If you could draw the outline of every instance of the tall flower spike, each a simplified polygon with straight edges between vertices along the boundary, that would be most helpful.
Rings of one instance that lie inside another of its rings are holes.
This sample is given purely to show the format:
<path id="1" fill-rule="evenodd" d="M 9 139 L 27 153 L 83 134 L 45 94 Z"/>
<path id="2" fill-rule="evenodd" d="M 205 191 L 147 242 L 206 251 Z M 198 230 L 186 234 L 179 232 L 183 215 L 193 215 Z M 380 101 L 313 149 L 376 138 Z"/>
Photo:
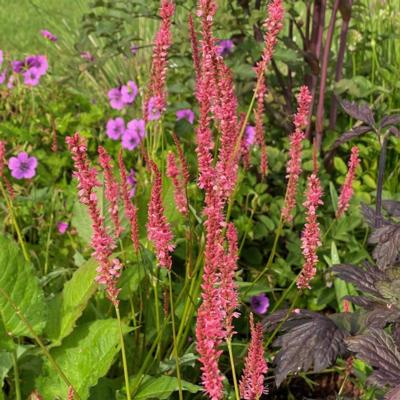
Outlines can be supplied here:
<path id="1" fill-rule="evenodd" d="M 155 97 L 155 102 L 154 106 L 159 112 L 163 112 L 166 108 L 166 83 L 167 61 L 168 51 L 172 42 L 171 27 L 172 19 L 175 9 L 173 2 L 166 0 L 162 0 L 160 9 L 161 25 L 155 37 L 151 71 L 150 78 L 148 99 L 149 98 Z M 148 110 L 149 100 L 146 100 L 145 109 Z M 144 113 L 147 115 L 147 111 Z"/>
<path id="2" fill-rule="evenodd" d="M 5 143 L 4 141 L 0 141 L 0 178 L 1 176 L 2 178 L 5 165 L 5 156 L 6 152 Z"/>
<path id="3" fill-rule="evenodd" d="M 189 31 L 192 50 L 192 56 L 194 64 L 194 66 L 196 74 L 196 79 L 199 79 L 200 77 L 201 72 L 200 67 L 200 62 L 199 45 L 195 29 L 192 15 L 190 13 L 188 20 Z"/>
<path id="4" fill-rule="evenodd" d="M 118 160 L 121 179 L 121 192 L 125 210 L 125 214 L 130 224 L 131 235 L 131 239 L 134 247 L 135 252 L 138 253 L 139 249 L 139 231 L 137 215 L 137 208 L 132 202 L 129 194 L 130 190 L 128 187 L 128 180 L 127 171 L 124 162 L 123 163 L 122 151 L 119 152 Z"/>
<path id="5" fill-rule="evenodd" d="M 174 132 L 172 136 L 174 141 L 174 142 L 178 152 L 179 160 L 181 165 L 183 177 L 185 185 L 189 185 L 188 184 L 190 180 L 190 175 L 189 170 L 183 151 L 181 144 L 176 134 Z"/>
<path id="6" fill-rule="evenodd" d="M 148 224 L 147 222 L 148 236 L 149 240 L 153 243 L 156 251 L 156 256 L 160 266 L 171 270 L 172 266 L 172 259 L 170 253 L 174 250 L 175 246 L 172 242 L 173 236 L 168 222 L 164 214 L 164 208 L 162 202 L 162 182 L 161 175 L 156 165 L 153 161 L 150 161 L 150 165 L 154 175 L 154 178 L 148 210 Z"/>
<path id="7" fill-rule="evenodd" d="M 284 204 L 282 211 L 282 220 L 288 222 L 289 222 L 293 219 L 292 212 L 295 206 L 298 181 L 302 170 L 301 164 L 302 152 L 302 143 L 305 137 L 304 129 L 307 123 L 307 118 L 309 111 L 312 97 L 307 86 L 302 86 L 299 94 L 297 97 L 298 108 L 294 118 L 294 122 L 295 130 L 290 136 L 289 158 L 286 169 L 288 181 Z"/>
<path id="8" fill-rule="evenodd" d="M 92 220 L 93 235 L 91 241 L 91 246 L 94 251 L 93 255 L 98 263 L 96 281 L 105 286 L 108 298 L 117 307 L 119 302 L 117 298 L 120 290 L 116 287 L 120 273 L 122 267 L 118 260 L 109 260 L 116 245 L 113 240 L 108 234 L 104 224 L 104 219 L 99 210 L 97 204 L 97 196 L 95 192 L 96 187 L 101 186 L 97 179 L 97 172 L 95 168 L 91 168 L 87 156 L 87 149 L 85 141 L 77 132 L 73 136 L 65 138 L 69 149 L 72 154 L 75 169 L 74 176 L 78 181 L 78 194 L 80 202 L 87 206 L 89 214 Z"/>
<path id="9" fill-rule="evenodd" d="M 104 173 L 105 183 L 105 196 L 109 204 L 108 210 L 114 225 L 115 238 L 118 238 L 123 230 L 120 223 L 119 216 L 119 209 L 118 205 L 119 199 L 119 185 L 115 180 L 113 176 L 112 171 L 111 158 L 105 149 L 100 145 L 98 149 L 99 157 L 99 161 Z"/>
<path id="10" fill-rule="evenodd" d="M 251 341 L 249 347 L 247 356 L 245 361 L 245 365 L 242 377 L 240 383 L 240 396 L 245 400 L 258 400 L 265 391 L 264 384 L 264 375 L 268 372 L 268 367 L 264 357 L 263 338 L 263 327 L 261 323 L 254 324 L 253 314 L 250 312 L 250 319 Z"/>
<path id="11" fill-rule="evenodd" d="M 264 97 L 267 90 L 264 78 L 259 78 L 261 79 L 259 85 L 256 95 L 257 105 L 255 115 L 256 140 L 260 148 L 261 157 L 260 168 L 261 175 L 266 177 L 268 166 L 267 152 L 266 145 L 264 135 L 264 126 L 263 122 L 264 112 Z"/>
<path id="12" fill-rule="evenodd" d="M 360 165 L 359 154 L 359 150 L 357 146 L 353 146 L 351 150 L 351 154 L 350 159 L 348 165 L 348 171 L 346 176 L 345 181 L 342 187 L 338 202 L 338 208 L 336 213 L 336 217 L 339 218 L 346 212 L 349 206 L 349 203 L 353 194 L 353 190 L 352 185 L 354 180 L 356 168 Z"/>
<path id="13" fill-rule="evenodd" d="M 309 176 L 307 182 L 306 199 L 303 204 L 306 210 L 306 223 L 302 233 L 301 242 L 302 240 L 302 251 L 304 259 L 304 263 L 303 268 L 297 282 L 297 287 L 300 289 L 306 289 L 311 287 L 309 283 L 316 273 L 316 266 L 318 262 L 317 249 L 321 245 L 319 224 L 317 220 L 317 210 L 319 206 L 323 204 L 322 198 L 322 188 L 316 171 Z"/>
<path id="14" fill-rule="evenodd" d="M 185 190 L 185 185 L 182 174 L 179 169 L 177 165 L 175 156 L 171 151 L 167 157 L 167 176 L 172 180 L 174 187 L 174 197 L 176 206 L 179 212 L 184 215 L 187 215 L 188 211 L 186 195 Z"/>

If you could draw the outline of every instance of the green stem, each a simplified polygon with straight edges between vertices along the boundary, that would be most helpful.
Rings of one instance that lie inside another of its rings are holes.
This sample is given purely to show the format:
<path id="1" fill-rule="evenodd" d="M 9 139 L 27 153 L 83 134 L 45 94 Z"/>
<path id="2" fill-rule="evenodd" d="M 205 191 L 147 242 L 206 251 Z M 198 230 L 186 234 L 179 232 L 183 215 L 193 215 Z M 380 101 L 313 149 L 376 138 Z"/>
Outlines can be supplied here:
<path id="1" fill-rule="evenodd" d="M 129 385 L 129 374 L 128 370 L 126 354 L 123 335 L 121 320 L 120 316 L 119 307 L 115 304 L 115 309 L 118 321 L 119 327 L 119 331 L 121 347 L 122 358 L 124 374 L 126 394 L 127 400 L 131 400 L 130 390 Z"/>
<path id="2" fill-rule="evenodd" d="M 160 321 L 159 308 L 158 289 L 158 277 L 156 277 L 156 282 L 152 284 L 153 288 L 155 304 L 155 309 L 156 325 L 157 333 L 161 332 L 160 331 Z M 158 343 L 157 350 L 157 358 L 160 363 L 161 360 L 161 343 Z"/>
<path id="3" fill-rule="evenodd" d="M 281 217 L 276 232 L 272 249 L 269 258 L 265 267 L 257 276 L 250 286 L 248 287 L 244 293 L 244 297 L 261 278 L 267 271 L 271 266 L 275 256 L 277 247 L 278 241 L 282 232 L 283 227 L 283 223 L 282 216 Z"/>
<path id="4" fill-rule="evenodd" d="M 172 327 L 173 339 L 173 351 L 175 359 L 176 365 L 177 376 L 179 395 L 179 400 L 183 400 L 182 385 L 181 380 L 179 356 L 178 354 L 176 337 L 175 318 L 174 312 L 173 295 L 172 286 L 171 271 L 168 271 L 169 285 L 170 298 L 171 316 Z"/>
<path id="5" fill-rule="evenodd" d="M 19 372 L 17 362 L 17 355 L 16 350 L 14 350 L 12 355 L 13 359 L 13 363 L 14 377 L 15 390 L 16 400 L 20 400 L 22 399 L 21 395 L 19 377 Z"/>
<path id="6" fill-rule="evenodd" d="M 30 258 L 28 253 L 18 224 L 15 215 L 14 208 L 12 202 L 6 192 L 2 183 L 0 181 L 0 189 L 4 198 L 5 198 L 8 210 L 15 230 L 25 259 L 28 262 L 30 262 Z"/>
<path id="7" fill-rule="evenodd" d="M 236 400 L 240 400 L 240 397 L 238 384 L 236 374 L 235 365 L 232 348 L 231 337 L 228 337 L 226 340 L 227 345 L 229 354 L 231 368 L 234 385 L 235 395 Z"/>
<path id="8" fill-rule="evenodd" d="M 33 328 L 26 318 L 19 309 L 14 303 L 10 296 L 0 287 L 0 293 L 9 303 L 14 310 L 16 314 L 26 327 L 30 333 L 32 338 L 35 340 L 53 367 L 67 386 L 67 387 L 71 386 L 75 393 L 76 400 L 81 400 L 79 395 L 72 384 L 63 372 L 59 365 L 57 363 L 41 340 L 35 332 Z"/>

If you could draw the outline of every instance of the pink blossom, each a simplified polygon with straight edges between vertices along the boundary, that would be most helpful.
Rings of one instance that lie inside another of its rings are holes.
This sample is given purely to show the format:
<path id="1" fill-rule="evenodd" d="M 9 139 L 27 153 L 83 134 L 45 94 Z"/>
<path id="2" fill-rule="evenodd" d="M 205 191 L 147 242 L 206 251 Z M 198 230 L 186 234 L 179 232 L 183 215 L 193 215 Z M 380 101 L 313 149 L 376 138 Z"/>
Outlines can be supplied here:
<path id="1" fill-rule="evenodd" d="M 162 182 L 161 175 L 155 163 L 150 160 L 150 165 L 154 175 L 154 179 L 151 192 L 151 196 L 148 208 L 148 221 L 147 225 L 148 233 L 148 237 L 155 247 L 157 259 L 160 266 L 171 270 L 172 266 L 172 259 L 170 253 L 174 250 L 175 246 L 172 242 L 173 236 L 170 226 L 164 214 L 164 208 L 162 202 Z"/>
<path id="2" fill-rule="evenodd" d="M 260 147 L 261 156 L 260 169 L 262 176 L 266 176 L 268 167 L 267 150 L 264 135 L 264 126 L 263 122 L 264 114 L 264 98 L 267 90 L 264 78 L 260 78 L 258 89 L 256 93 L 256 98 L 257 102 L 255 116 L 255 124 L 256 138 L 257 142 Z"/>
<path id="3" fill-rule="evenodd" d="M 120 290 L 117 286 L 121 265 L 118 260 L 109 261 L 115 246 L 115 242 L 107 232 L 104 222 L 104 218 L 101 214 L 97 202 L 97 196 L 94 190 L 101 185 L 97 179 L 97 173 L 96 169 L 91 167 L 87 157 L 87 148 L 85 140 L 77 133 L 72 136 L 66 138 L 67 145 L 71 153 L 75 168 L 74 176 L 78 181 L 78 196 L 81 203 L 86 205 L 90 216 L 92 220 L 93 235 L 91 241 L 91 246 L 94 251 L 93 255 L 98 263 L 96 281 L 101 284 L 105 285 L 108 298 L 117 307 L 119 302 L 117 298 Z"/>
<path id="4" fill-rule="evenodd" d="M 161 0 L 161 6 L 160 10 L 161 24 L 159 29 L 155 37 L 153 54 L 151 71 L 150 75 L 151 79 L 149 85 L 149 93 L 150 97 L 154 97 L 154 108 L 160 112 L 164 111 L 166 107 L 166 87 L 167 57 L 169 48 L 172 42 L 171 27 L 172 19 L 175 9 L 173 2 L 169 0 Z M 146 106 L 147 111 L 148 106 Z"/>
<path id="5" fill-rule="evenodd" d="M 119 209 L 118 205 L 119 201 L 119 187 L 118 183 L 114 179 L 112 171 L 111 158 L 103 146 L 99 146 L 98 150 L 99 156 L 99 161 L 101 166 L 103 170 L 105 183 L 105 196 L 108 202 L 108 211 L 111 217 L 114 227 L 115 238 L 118 238 L 123 230 L 120 223 L 119 216 Z"/>
<path id="6" fill-rule="evenodd" d="M 68 230 L 69 224 L 67 222 L 61 221 L 57 223 L 57 229 L 60 234 L 66 234 L 64 233 Z"/>
<path id="7" fill-rule="evenodd" d="M 298 108 L 294 118 L 295 131 L 290 136 L 290 140 L 289 159 L 286 167 L 288 182 L 286 192 L 284 205 L 282 211 L 282 217 L 283 221 L 289 222 L 293 219 L 292 212 L 296 203 L 296 197 L 298 181 L 302 170 L 301 164 L 302 150 L 302 143 L 305 137 L 304 131 L 303 130 L 307 123 L 307 118 L 309 111 L 312 97 L 307 86 L 302 86 L 299 94 L 297 97 Z"/>
<path id="8" fill-rule="evenodd" d="M 360 163 L 359 154 L 359 150 L 357 146 L 353 146 L 351 150 L 351 154 L 350 159 L 348 163 L 348 171 L 346 176 L 345 181 L 342 187 L 338 202 L 338 208 L 336 213 L 336 217 L 339 218 L 345 213 L 349 206 L 349 203 L 353 194 L 353 190 L 352 185 L 355 175 L 356 168 L 358 167 Z"/>
<path id="9" fill-rule="evenodd" d="M 318 262 L 317 249 L 321 245 L 319 224 L 317 220 L 317 212 L 318 206 L 323 204 L 322 198 L 322 190 L 320 181 L 315 171 L 313 174 L 309 176 L 307 182 L 306 199 L 303 204 L 306 210 L 306 223 L 302 233 L 301 242 L 302 240 L 302 250 L 304 258 L 304 263 L 303 268 L 297 282 L 297 287 L 301 289 L 311 288 L 309 283 L 316 273 L 316 266 Z"/>
<path id="10" fill-rule="evenodd" d="M 167 157 L 167 176 L 172 180 L 174 187 L 174 197 L 176 206 L 179 212 L 184 215 L 187 215 L 188 211 L 185 184 L 182 173 L 179 169 L 177 165 L 175 156 L 171 151 Z"/>
<path id="11" fill-rule="evenodd" d="M 240 383 L 240 396 L 245 400 L 258 400 L 265 391 L 264 384 L 264 377 L 268 370 L 268 367 L 264 357 L 263 338 L 263 327 L 261 323 L 254 325 L 253 314 L 250 312 L 250 320 L 251 340 L 245 362 L 245 365 L 242 377 Z"/>
<path id="12" fill-rule="evenodd" d="M 74 397 L 75 393 L 72 387 L 73 386 L 70 386 L 68 387 L 67 400 L 74 400 Z"/>
<path id="13" fill-rule="evenodd" d="M 118 159 L 120 173 L 121 179 L 121 191 L 122 197 L 124 204 L 125 210 L 125 214 L 129 222 L 130 226 L 131 234 L 131 238 L 134 248 L 135 252 L 138 253 L 139 249 L 139 230 L 137 218 L 137 209 L 135 205 L 131 201 L 130 196 L 130 192 L 128 188 L 129 177 L 128 177 L 125 165 L 123 161 L 122 155 L 122 151 L 120 151 Z"/>

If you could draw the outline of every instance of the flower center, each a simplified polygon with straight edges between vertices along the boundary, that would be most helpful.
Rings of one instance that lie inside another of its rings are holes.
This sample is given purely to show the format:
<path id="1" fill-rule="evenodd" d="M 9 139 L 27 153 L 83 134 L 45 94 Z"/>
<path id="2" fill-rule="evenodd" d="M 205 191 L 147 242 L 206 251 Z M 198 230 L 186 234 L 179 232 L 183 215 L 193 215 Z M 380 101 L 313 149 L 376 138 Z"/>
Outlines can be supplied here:
<path id="1" fill-rule="evenodd" d="M 29 164 L 26 162 L 21 162 L 19 168 L 22 172 L 27 172 L 29 169 Z"/>

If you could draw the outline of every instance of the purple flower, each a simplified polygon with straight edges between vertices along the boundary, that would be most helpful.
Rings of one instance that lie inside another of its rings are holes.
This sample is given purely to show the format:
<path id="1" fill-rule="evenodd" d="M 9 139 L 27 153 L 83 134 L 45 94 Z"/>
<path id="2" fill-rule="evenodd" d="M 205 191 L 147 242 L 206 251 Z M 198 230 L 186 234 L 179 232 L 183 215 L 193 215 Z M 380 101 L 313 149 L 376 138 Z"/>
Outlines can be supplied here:
<path id="1" fill-rule="evenodd" d="M 139 140 L 142 140 L 144 138 L 145 134 L 145 121 L 142 119 L 134 119 L 127 123 L 127 131 L 134 133 L 137 137 L 138 135 Z"/>
<path id="2" fill-rule="evenodd" d="M 23 73 L 24 80 L 24 84 L 31 87 L 36 86 L 39 84 L 40 78 L 41 76 L 39 70 L 36 68 L 34 67 L 29 69 Z"/>
<path id="3" fill-rule="evenodd" d="M 59 223 L 58 221 L 57 228 L 59 233 L 64 235 L 67 230 L 69 226 L 69 224 L 67 222 L 61 221 Z"/>
<path id="4" fill-rule="evenodd" d="M 136 55 L 136 54 L 139 49 L 139 47 L 135 45 L 134 45 L 132 46 L 131 46 L 130 50 L 132 55 Z"/>
<path id="5" fill-rule="evenodd" d="M 244 139 L 247 146 L 248 147 L 249 147 L 254 143 L 256 131 L 255 127 L 251 125 L 247 125 L 244 134 Z"/>
<path id="6" fill-rule="evenodd" d="M 12 176 L 17 179 L 29 179 L 33 178 L 36 174 L 37 160 L 34 156 L 30 157 L 26 152 L 21 152 L 15 157 L 10 157 L 8 164 Z"/>
<path id="7" fill-rule="evenodd" d="M 96 61 L 95 60 L 95 58 L 89 51 L 85 51 L 80 53 L 81 58 L 82 58 L 87 61 L 92 62 Z"/>
<path id="8" fill-rule="evenodd" d="M 23 61 L 16 60 L 11 62 L 12 68 L 14 72 L 19 73 L 23 72 L 23 71 L 25 67 L 25 62 Z"/>
<path id="9" fill-rule="evenodd" d="M 7 70 L 4 70 L 4 71 L 0 73 L 0 84 L 3 84 L 6 79 L 6 76 Z"/>
<path id="10" fill-rule="evenodd" d="M 127 177 L 127 181 L 131 188 L 129 192 L 129 194 L 130 198 L 134 197 L 136 192 L 136 187 L 137 181 L 135 176 L 136 176 L 134 169 L 131 169 L 128 176 Z"/>
<path id="11" fill-rule="evenodd" d="M 158 99 L 154 96 L 149 99 L 147 108 L 148 116 L 148 120 L 157 120 L 160 118 L 161 114 L 161 113 L 157 106 L 156 107 L 157 100 Z"/>
<path id="12" fill-rule="evenodd" d="M 122 137 L 122 147 L 129 150 L 134 150 L 139 144 L 141 139 L 140 138 L 136 133 L 132 131 L 126 130 Z"/>
<path id="13" fill-rule="evenodd" d="M 125 106 L 125 102 L 123 101 L 123 97 L 120 88 L 114 88 L 108 91 L 108 97 L 110 101 L 110 106 L 114 109 L 120 110 L 124 108 Z"/>
<path id="14" fill-rule="evenodd" d="M 232 40 L 228 39 L 223 39 L 225 40 L 220 40 L 217 45 L 217 54 L 223 57 L 227 55 L 233 51 L 233 49 L 234 45 Z"/>
<path id="15" fill-rule="evenodd" d="M 40 75 L 41 76 L 46 74 L 48 68 L 48 64 L 47 57 L 43 55 L 36 55 L 34 56 L 30 56 L 25 59 L 25 65 L 26 65 L 28 69 L 35 68 L 37 69 L 37 71 Z"/>
<path id="16" fill-rule="evenodd" d="M 185 119 L 191 124 L 193 124 L 195 115 L 194 116 L 194 112 L 190 109 L 181 109 L 176 111 L 176 116 L 177 120 Z"/>
<path id="17" fill-rule="evenodd" d="M 41 30 L 40 32 L 42 36 L 50 41 L 55 42 L 57 41 L 57 37 L 53 34 L 47 30 Z"/>
<path id="18" fill-rule="evenodd" d="M 4 59 L 3 52 L 0 48 L 0 68 L 2 66 Z"/>
<path id="19" fill-rule="evenodd" d="M 135 99 L 137 95 L 138 91 L 138 89 L 134 81 L 128 81 L 128 83 L 120 88 L 123 102 L 127 104 L 131 104 Z"/>
<path id="20" fill-rule="evenodd" d="M 106 133 L 108 137 L 114 140 L 118 140 L 124 134 L 125 130 L 125 123 L 123 118 L 119 117 L 114 119 L 109 119 L 106 126 Z"/>
<path id="21" fill-rule="evenodd" d="M 254 312 L 258 314 L 265 314 L 268 310 L 270 304 L 269 299 L 266 295 L 262 293 L 262 294 L 255 296 L 254 295 L 251 299 L 251 307 Z"/>

